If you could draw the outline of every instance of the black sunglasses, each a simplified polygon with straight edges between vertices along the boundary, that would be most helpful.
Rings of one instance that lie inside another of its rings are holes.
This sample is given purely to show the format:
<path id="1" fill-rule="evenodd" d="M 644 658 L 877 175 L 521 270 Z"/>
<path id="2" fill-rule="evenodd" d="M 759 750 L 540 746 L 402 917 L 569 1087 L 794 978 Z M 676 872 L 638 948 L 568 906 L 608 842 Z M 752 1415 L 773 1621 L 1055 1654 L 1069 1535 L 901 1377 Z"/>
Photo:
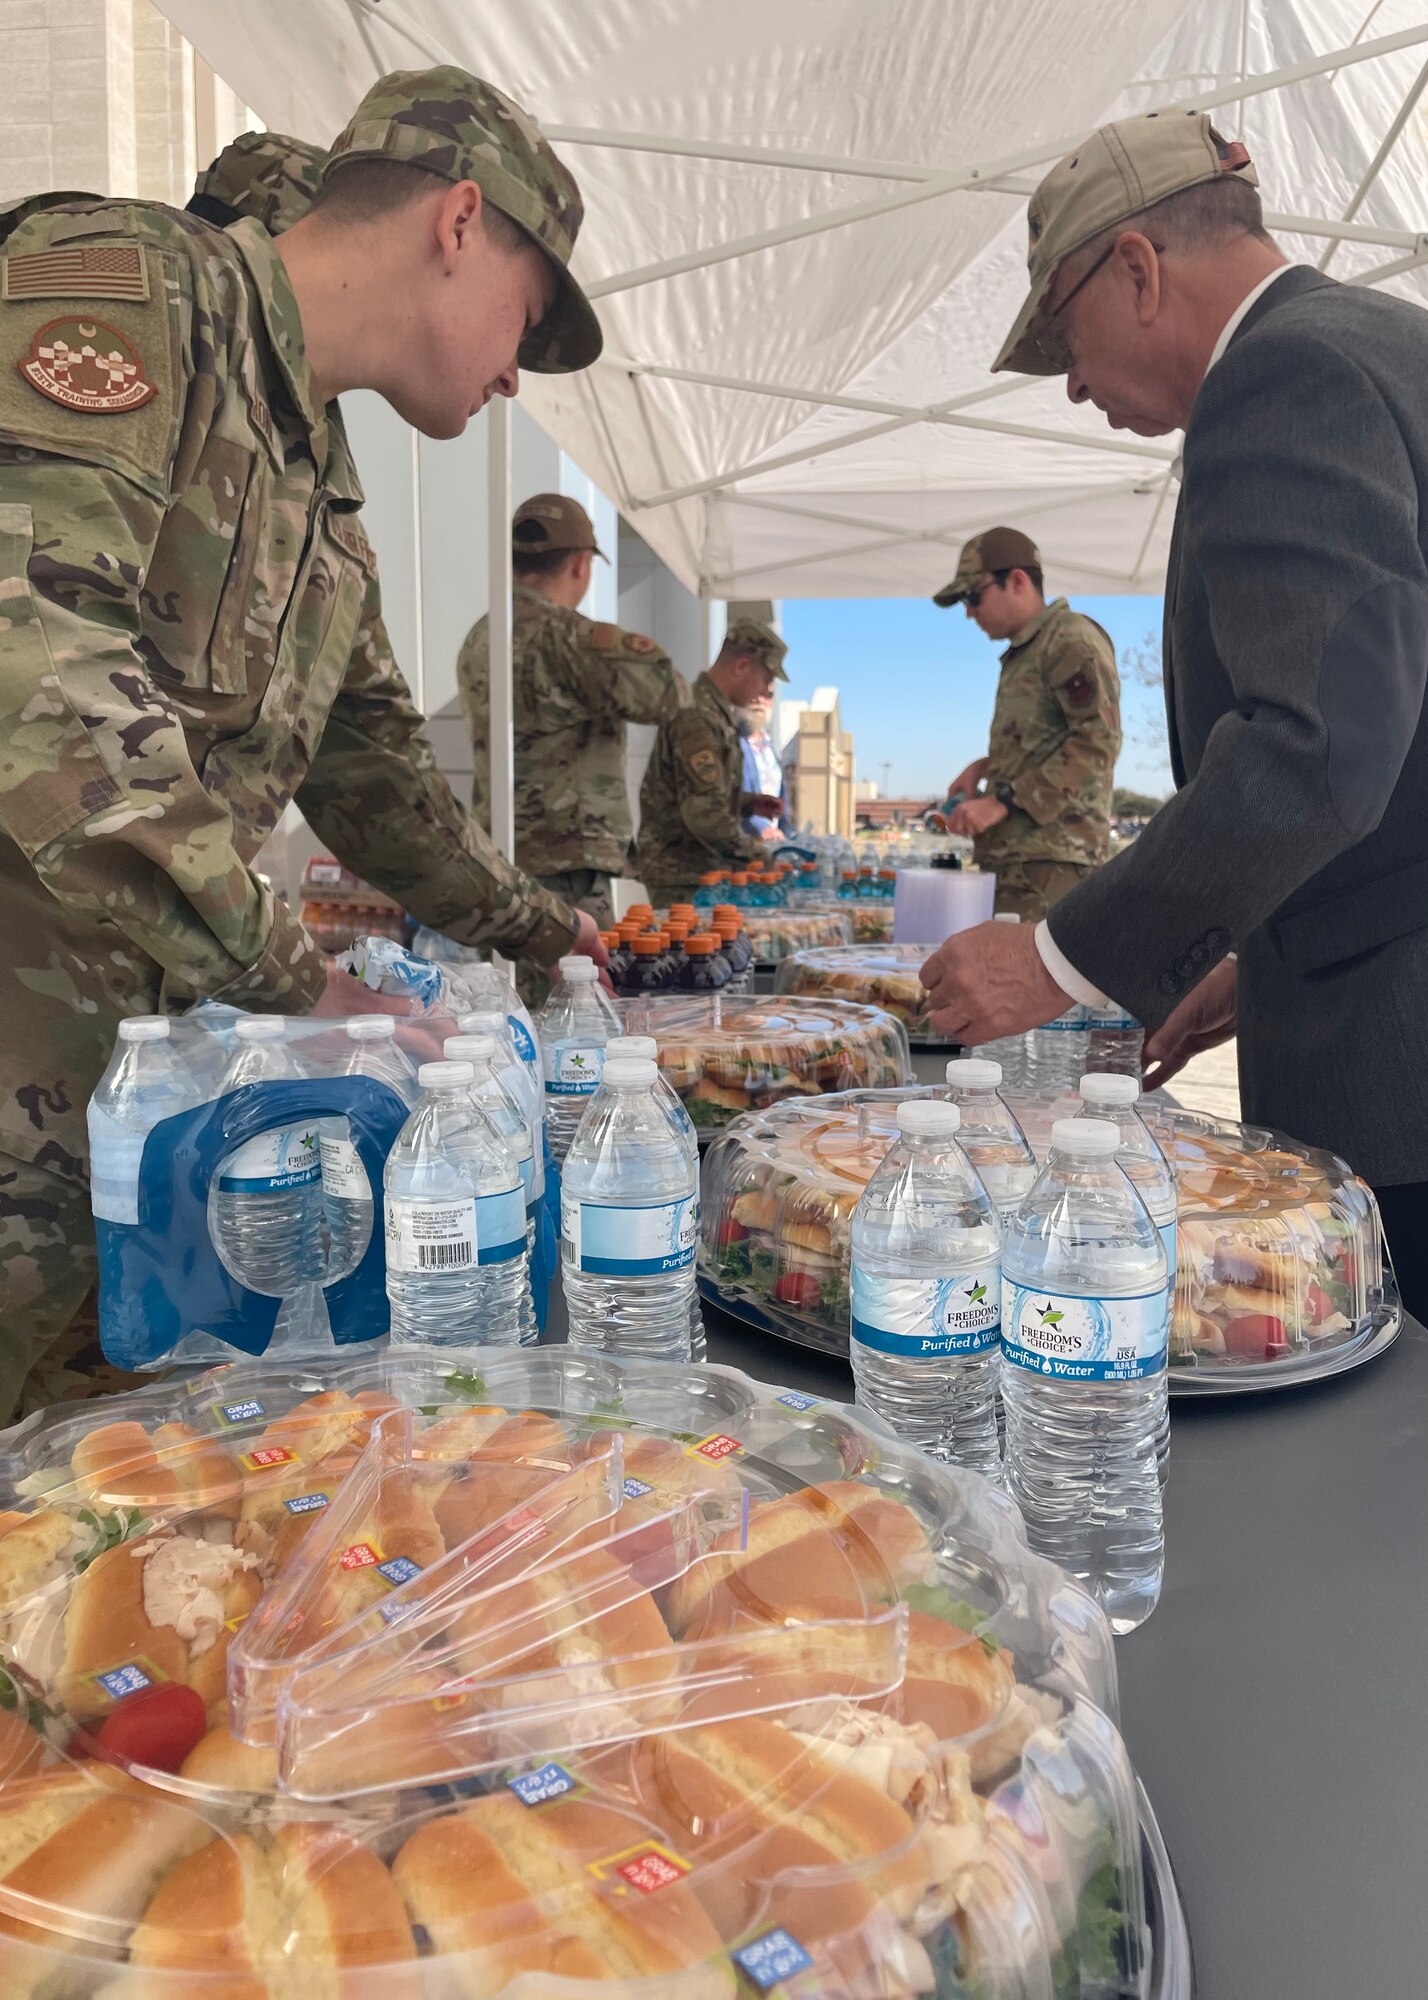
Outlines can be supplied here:
<path id="1" fill-rule="evenodd" d="M 989 574 L 986 580 L 964 593 L 964 602 L 969 609 L 976 610 L 984 593 L 993 586 L 1002 587 L 1010 574 L 1010 570 L 1002 570 Z"/>

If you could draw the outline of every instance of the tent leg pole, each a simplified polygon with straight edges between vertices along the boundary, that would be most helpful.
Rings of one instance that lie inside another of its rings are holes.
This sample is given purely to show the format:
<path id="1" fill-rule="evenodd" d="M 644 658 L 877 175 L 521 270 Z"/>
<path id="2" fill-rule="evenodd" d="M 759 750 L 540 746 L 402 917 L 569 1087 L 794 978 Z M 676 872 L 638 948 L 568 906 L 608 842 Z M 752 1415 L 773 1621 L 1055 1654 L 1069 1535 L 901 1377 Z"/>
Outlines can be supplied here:
<path id="1" fill-rule="evenodd" d="M 507 858 L 514 858 L 514 805 L 510 518 L 511 514 L 511 403 L 504 396 L 496 396 L 489 405 L 487 504 L 490 647 L 490 686 L 491 833 L 496 846 Z"/>

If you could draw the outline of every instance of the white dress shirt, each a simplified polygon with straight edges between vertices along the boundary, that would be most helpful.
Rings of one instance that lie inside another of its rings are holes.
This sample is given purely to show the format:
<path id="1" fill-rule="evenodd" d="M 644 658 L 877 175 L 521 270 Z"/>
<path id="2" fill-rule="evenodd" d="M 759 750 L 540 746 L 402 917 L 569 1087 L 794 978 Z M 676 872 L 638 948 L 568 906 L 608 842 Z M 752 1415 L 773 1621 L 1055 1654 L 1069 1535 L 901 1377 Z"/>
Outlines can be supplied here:
<path id="1" fill-rule="evenodd" d="M 1043 918 L 1035 927 L 1034 938 L 1037 950 L 1046 969 L 1059 987 L 1076 1002 L 1093 1006 L 1106 1006 L 1109 998 L 1077 971 L 1052 939 L 1047 921 Z M 1260 297 L 1289 270 L 1304 267 L 1286 263 L 1271 271 L 1248 292 L 1227 318 L 1213 347 L 1205 373 L 1209 373 L 1223 356 L 1240 325 Z M 1172 471 L 1179 478 L 1182 459 L 1177 458 Z"/>

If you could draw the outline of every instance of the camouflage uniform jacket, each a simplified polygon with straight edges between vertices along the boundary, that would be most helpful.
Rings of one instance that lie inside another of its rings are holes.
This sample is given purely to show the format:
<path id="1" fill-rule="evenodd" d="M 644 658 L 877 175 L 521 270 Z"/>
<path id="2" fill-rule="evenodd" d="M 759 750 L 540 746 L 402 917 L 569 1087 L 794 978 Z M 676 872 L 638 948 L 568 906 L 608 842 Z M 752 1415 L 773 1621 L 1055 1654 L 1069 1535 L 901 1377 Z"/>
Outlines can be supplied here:
<path id="1" fill-rule="evenodd" d="M 1004 653 L 991 726 L 986 789 L 1005 783 L 1012 787 L 1013 805 L 1006 819 L 975 839 L 974 854 L 979 865 L 993 870 L 999 862 L 1034 860 L 1096 865 L 1108 859 L 1113 770 L 1122 740 L 1119 706 L 1119 681 L 1112 642 L 1100 626 L 1058 599 L 1043 608 Z"/>
<path id="2" fill-rule="evenodd" d="M 550 961 L 573 934 L 564 905 L 527 882 L 480 837 L 440 777 L 382 625 L 373 557 L 355 514 L 362 497 L 337 409 L 316 407 L 296 303 L 270 237 L 247 218 L 226 231 L 158 206 L 112 202 L 52 209 L 28 217 L 8 239 L 0 317 L 0 538 L 6 635 L 0 662 L 0 897 L 8 1028 L 0 1054 L 0 1149 L 74 1175 L 82 1172 L 86 1100 L 107 1059 L 119 1016 L 181 1005 L 204 993 L 260 1010 L 304 1011 L 324 988 L 325 968 L 314 942 L 248 865 L 291 797 L 346 864 L 455 938 Z"/>
<path id="3" fill-rule="evenodd" d="M 512 605 L 515 808 L 515 849 L 518 865 L 540 876 L 582 868 L 618 876 L 630 872 L 632 824 L 625 772 L 625 722 L 661 724 L 689 704 L 689 688 L 654 641 L 554 604 L 536 591 L 516 585 Z M 489 619 L 483 616 L 469 634 L 458 657 L 457 680 L 474 750 L 473 813 L 483 827 L 489 827 Z"/>
<path id="4" fill-rule="evenodd" d="M 648 886 L 663 883 L 687 884 L 706 872 L 765 857 L 768 850 L 764 842 L 742 831 L 739 805 L 743 788 L 743 748 L 734 711 L 706 671 L 696 679 L 692 706 L 661 726 L 642 784 L 638 858 L 639 876 Z"/>

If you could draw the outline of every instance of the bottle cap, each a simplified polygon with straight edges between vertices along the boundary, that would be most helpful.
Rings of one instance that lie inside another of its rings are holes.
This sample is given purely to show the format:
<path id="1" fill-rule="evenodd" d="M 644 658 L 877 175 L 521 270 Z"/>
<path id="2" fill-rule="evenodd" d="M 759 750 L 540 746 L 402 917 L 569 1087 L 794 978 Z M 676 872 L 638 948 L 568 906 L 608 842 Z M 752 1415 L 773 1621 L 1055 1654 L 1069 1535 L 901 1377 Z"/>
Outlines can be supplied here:
<path id="1" fill-rule="evenodd" d="M 716 919 L 725 918 L 736 921 L 740 915 L 737 906 L 728 904 L 719 904 L 714 906 L 713 914 Z"/>
<path id="2" fill-rule="evenodd" d="M 999 1088 L 1003 1077 L 1002 1065 L 992 1060 L 981 1058 L 962 1058 L 949 1061 L 946 1066 L 946 1081 L 951 1086 L 972 1089 Z"/>
<path id="3" fill-rule="evenodd" d="M 455 1088 L 470 1084 L 474 1079 L 474 1070 L 471 1062 L 455 1060 L 442 1060 L 423 1063 L 418 1069 L 418 1084 L 424 1090 Z"/>
<path id="4" fill-rule="evenodd" d="M 624 1057 L 606 1061 L 602 1073 L 602 1083 L 616 1087 L 638 1087 L 651 1085 L 657 1080 L 658 1072 L 656 1063 L 646 1058 Z"/>
<path id="5" fill-rule="evenodd" d="M 691 922 L 696 920 L 697 913 L 694 905 L 690 903 L 678 903 L 669 905 L 668 918 L 672 920 L 687 920 Z"/>
<path id="6" fill-rule="evenodd" d="M 1079 1094 L 1087 1104 L 1124 1105 L 1134 1104 L 1140 1097 L 1140 1085 L 1134 1077 L 1127 1074 L 1106 1072 L 1084 1074 L 1077 1087 Z"/>
<path id="7" fill-rule="evenodd" d="M 1020 914 L 1012 912 L 999 912 L 994 914 L 993 922 L 1009 924 L 1019 924 L 1021 920 Z"/>
<path id="8" fill-rule="evenodd" d="M 476 1063 L 490 1061 L 495 1054 L 497 1045 L 495 1039 L 489 1035 L 464 1032 L 448 1038 L 442 1044 L 444 1058 L 450 1061 Z"/>
<path id="9" fill-rule="evenodd" d="M 639 935 L 631 942 L 634 955 L 641 957 L 655 957 L 661 954 L 665 947 L 658 936 L 650 935 Z"/>
<path id="10" fill-rule="evenodd" d="M 612 1037 L 606 1044 L 606 1063 L 618 1059 L 633 1059 L 654 1060 L 657 1053 L 657 1044 L 654 1036 L 644 1035 Z"/>
<path id="11" fill-rule="evenodd" d="M 724 876 L 722 872 L 710 872 L 701 875 L 699 879 L 702 886 L 714 886 L 723 880 Z"/>
<path id="12" fill-rule="evenodd" d="M 346 1034 L 352 1040 L 362 1042 L 375 1042 L 395 1038 L 396 1022 L 394 1016 L 377 1013 L 350 1017 L 345 1024 Z"/>
<path id="13" fill-rule="evenodd" d="M 750 874 L 746 871 L 735 873 L 730 878 L 735 886 L 746 886 L 750 880 Z"/>
<path id="14" fill-rule="evenodd" d="M 961 1123 L 960 1107 L 937 1099 L 913 1099 L 898 1105 L 896 1114 L 898 1129 L 910 1135 L 951 1137 L 957 1133 Z"/>
<path id="15" fill-rule="evenodd" d="M 587 957 L 575 956 L 568 956 L 560 959 L 559 968 L 562 978 L 571 983 L 595 983 L 598 978 L 598 972 L 593 960 Z"/>
<path id="16" fill-rule="evenodd" d="M 459 1016 L 456 1024 L 461 1034 L 489 1035 L 499 1040 L 504 1034 L 507 1024 L 505 1016 L 501 1012 L 481 1010 L 469 1012 Z"/>
<path id="17" fill-rule="evenodd" d="M 147 1015 L 124 1018 L 119 1024 L 118 1035 L 120 1040 L 128 1042 L 160 1040 L 167 1038 L 171 1032 L 171 1022 L 168 1016 Z"/>
<path id="18" fill-rule="evenodd" d="M 689 936 L 685 941 L 684 948 L 687 954 L 697 957 L 713 954 L 717 948 L 718 940 L 706 934 Z"/>
<path id="19" fill-rule="evenodd" d="M 1051 1135 L 1053 1148 L 1087 1158 L 1113 1157 L 1120 1145 L 1120 1134 L 1115 1124 L 1082 1116 L 1071 1119 L 1061 1119 L 1054 1122 Z"/>
<path id="20" fill-rule="evenodd" d="M 282 1040 L 285 1034 L 285 1023 L 282 1017 L 273 1015 L 246 1016 L 236 1023 L 235 1034 L 241 1040 L 255 1042 L 274 1042 Z"/>
<path id="21" fill-rule="evenodd" d="M 630 904 L 625 914 L 627 918 L 637 917 L 648 920 L 654 916 L 653 906 L 646 902 Z"/>

